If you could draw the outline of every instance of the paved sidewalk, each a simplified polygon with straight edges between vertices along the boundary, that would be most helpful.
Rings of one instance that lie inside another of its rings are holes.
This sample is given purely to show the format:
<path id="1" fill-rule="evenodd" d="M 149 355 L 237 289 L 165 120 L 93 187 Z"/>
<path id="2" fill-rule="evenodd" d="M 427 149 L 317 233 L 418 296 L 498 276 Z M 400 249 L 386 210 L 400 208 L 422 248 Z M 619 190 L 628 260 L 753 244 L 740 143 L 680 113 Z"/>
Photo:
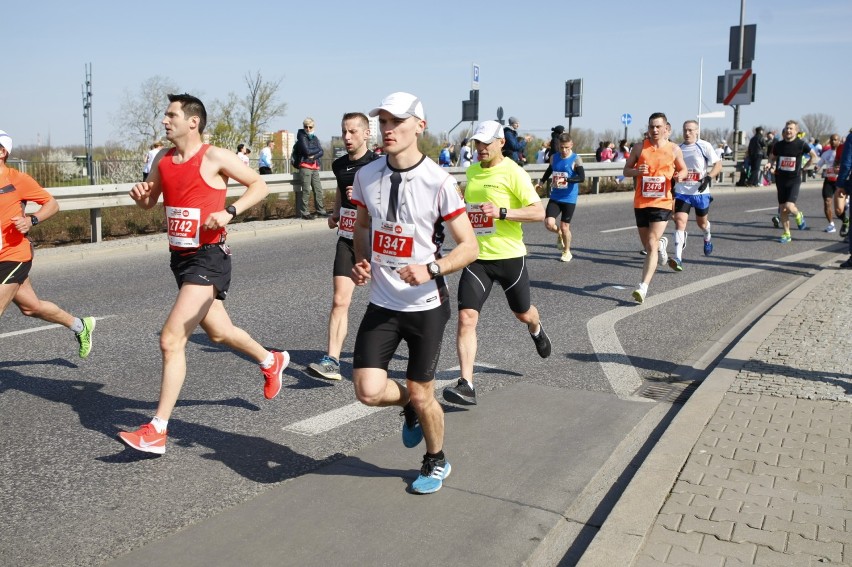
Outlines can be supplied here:
<path id="1" fill-rule="evenodd" d="M 580 566 L 629 565 L 644 567 L 663 565 L 727 566 L 752 565 L 781 566 L 852 565 L 852 324 L 852 272 L 836 269 L 840 256 L 773 307 L 738 343 L 699 388 L 649 456 L 581 561 Z M 661 489 L 647 489 L 653 483 L 663 487 L 659 500 L 652 493 Z"/>

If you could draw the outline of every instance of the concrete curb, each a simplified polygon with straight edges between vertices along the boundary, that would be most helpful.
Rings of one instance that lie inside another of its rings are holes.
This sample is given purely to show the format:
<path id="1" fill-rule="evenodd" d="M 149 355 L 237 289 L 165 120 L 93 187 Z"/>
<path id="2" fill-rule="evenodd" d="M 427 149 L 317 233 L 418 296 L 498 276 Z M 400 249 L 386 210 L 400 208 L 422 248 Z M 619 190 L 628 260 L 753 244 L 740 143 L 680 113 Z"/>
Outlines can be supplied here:
<path id="1" fill-rule="evenodd" d="M 802 282 L 798 279 L 774 294 L 752 310 L 744 319 L 759 317 L 751 328 L 731 349 L 707 377 L 674 419 L 635 475 L 577 565 L 581 567 L 607 567 L 632 565 L 694 446 L 707 424 L 718 408 L 740 370 L 791 310 L 831 273 L 824 267 L 837 260 L 832 260 L 814 275 Z M 760 312 L 769 309 L 761 317 Z"/>

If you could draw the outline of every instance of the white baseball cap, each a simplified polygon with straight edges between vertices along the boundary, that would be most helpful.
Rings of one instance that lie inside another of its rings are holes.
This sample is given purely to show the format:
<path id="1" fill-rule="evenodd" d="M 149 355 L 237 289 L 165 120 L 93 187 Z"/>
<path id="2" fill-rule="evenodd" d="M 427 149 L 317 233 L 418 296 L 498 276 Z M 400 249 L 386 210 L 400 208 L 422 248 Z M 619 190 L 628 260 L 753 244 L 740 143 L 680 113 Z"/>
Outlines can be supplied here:
<path id="1" fill-rule="evenodd" d="M 11 153 L 13 144 L 11 137 L 4 131 L 0 130 L 0 144 L 6 149 L 7 153 Z"/>
<path id="2" fill-rule="evenodd" d="M 491 120 L 480 123 L 471 138 L 486 144 L 489 144 L 496 139 L 505 137 L 503 127 L 499 122 Z"/>
<path id="3" fill-rule="evenodd" d="M 398 118 L 406 118 L 412 116 L 425 121 L 425 112 L 422 103 L 419 98 L 412 94 L 404 92 L 396 92 L 389 95 L 383 99 L 380 106 L 371 110 L 369 114 L 372 117 L 377 116 L 381 110 L 385 110 Z"/>

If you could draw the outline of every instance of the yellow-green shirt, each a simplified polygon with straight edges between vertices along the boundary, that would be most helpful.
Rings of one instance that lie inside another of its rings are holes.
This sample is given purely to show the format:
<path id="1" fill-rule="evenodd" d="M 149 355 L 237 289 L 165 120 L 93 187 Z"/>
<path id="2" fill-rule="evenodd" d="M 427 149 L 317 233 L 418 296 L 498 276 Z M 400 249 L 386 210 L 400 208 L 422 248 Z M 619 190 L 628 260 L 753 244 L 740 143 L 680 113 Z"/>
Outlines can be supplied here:
<path id="1" fill-rule="evenodd" d="M 516 209 L 523 208 L 540 200 L 528 173 L 511 159 L 504 158 L 498 165 L 483 169 L 480 163 L 474 163 L 466 170 L 467 184 L 465 191 L 465 202 L 472 204 L 490 202 L 499 208 Z M 479 259 L 492 260 L 514 258 L 525 256 L 527 252 L 523 239 L 522 222 L 494 219 L 495 233 L 477 236 L 479 247 Z"/>

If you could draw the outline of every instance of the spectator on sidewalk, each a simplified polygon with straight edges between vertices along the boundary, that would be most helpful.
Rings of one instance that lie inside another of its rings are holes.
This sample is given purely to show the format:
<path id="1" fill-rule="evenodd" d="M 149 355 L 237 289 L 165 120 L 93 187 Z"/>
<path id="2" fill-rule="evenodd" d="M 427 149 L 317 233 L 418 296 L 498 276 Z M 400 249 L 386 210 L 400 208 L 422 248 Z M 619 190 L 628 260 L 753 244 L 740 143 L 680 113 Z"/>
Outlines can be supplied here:
<path id="1" fill-rule="evenodd" d="M 524 165 L 524 160 L 523 156 L 528 142 L 532 140 L 530 134 L 521 138 L 518 132 L 519 120 L 515 117 L 508 118 L 508 126 L 504 127 L 505 144 L 502 151 L 503 155 L 511 159 L 520 165 Z"/>
<path id="2" fill-rule="evenodd" d="M 324 203 L 324 196 L 320 176 L 320 159 L 323 155 L 324 151 L 318 138 L 315 134 L 315 122 L 310 116 L 303 121 L 303 128 L 297 131 L 297 143 L 299 159 L 299 173 L 293 178 L 298 180 L 295 191 L 296 196 L 297 216 L 308 221 L 316 216 L 323 217 L 328 216 Z M 309 214 L 310 198 L 311 191 L 314 197 L 315 215 Z"/>
<path id="3" fill-rule="evenodd" d="M 269 140 L 264 148 L 260 152 L 258 163 L 259 169 L 259 173 L 262 175 L 267 175 L 272 173 L 272 152 L 275 146 L 275 142 L 273 140 Z"/>

